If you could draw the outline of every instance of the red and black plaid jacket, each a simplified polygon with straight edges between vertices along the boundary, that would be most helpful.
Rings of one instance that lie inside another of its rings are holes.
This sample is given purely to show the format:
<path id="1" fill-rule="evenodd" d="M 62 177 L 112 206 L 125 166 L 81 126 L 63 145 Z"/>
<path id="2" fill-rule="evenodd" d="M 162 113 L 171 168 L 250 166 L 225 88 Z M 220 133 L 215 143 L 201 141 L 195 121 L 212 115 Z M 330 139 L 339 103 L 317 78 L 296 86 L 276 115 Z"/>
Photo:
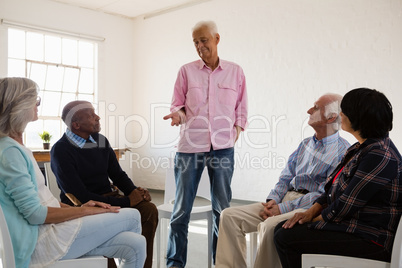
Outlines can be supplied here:
<path id="1" fill-rule="evenodd" d="M 368 139 L 361 145 L 357 143 L 349 148 L 341 162 L 327 180 L 324 193 L 315 201 L 325 207 L 321 214 L 324 220 L 312 223 L 310 228 L 353 233 L 376 243 L 384 246 L 387 251 L 391 252 L 395 234 L 402 212 L 402 161 L 401 156 L 391 139 L 389 137 L 382 139 Z M 337 178 L 333 181 L 334 176 L 344 167 Z"/>

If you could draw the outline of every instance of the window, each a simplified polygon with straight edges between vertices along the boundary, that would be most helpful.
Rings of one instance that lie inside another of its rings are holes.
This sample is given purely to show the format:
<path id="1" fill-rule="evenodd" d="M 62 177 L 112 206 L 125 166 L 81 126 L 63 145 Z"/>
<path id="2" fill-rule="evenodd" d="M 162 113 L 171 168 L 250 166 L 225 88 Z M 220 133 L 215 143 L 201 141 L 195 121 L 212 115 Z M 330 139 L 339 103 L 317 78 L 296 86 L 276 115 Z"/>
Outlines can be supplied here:
<path id="1" fill-rule="evenodd" d="M 97 100 L 97 42 L 85 41 L 68 37 L 58 36 L 10 28 L 8 30 L 8 76 L 26 77 L 31 79 L 39 85 L 40 90 L 39 94 L 42 100 L 38 110 L 39 120 L 35 122 L 29 123 L 24 134 L 24 142 L 27 147 L 36 149 L 42 148 L 42 141 L 38 134 L 44 131 L 48 131 L 53 137 L 51 143 L 56 142 L 65 130 L 65 126 L 61 119 L 61 113 L 64 105 L 73 100 L 86 100 L 95 104 Z"/>

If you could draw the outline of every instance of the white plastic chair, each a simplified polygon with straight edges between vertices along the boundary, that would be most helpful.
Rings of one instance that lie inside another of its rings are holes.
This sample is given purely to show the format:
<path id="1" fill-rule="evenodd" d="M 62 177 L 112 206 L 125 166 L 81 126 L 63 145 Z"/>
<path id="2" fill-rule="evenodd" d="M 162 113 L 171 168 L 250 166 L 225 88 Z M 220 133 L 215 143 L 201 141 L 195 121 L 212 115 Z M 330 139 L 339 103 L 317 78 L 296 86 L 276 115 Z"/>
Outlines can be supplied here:
<path id="1" fill-rule="evenodd" d="M 0 255 L 1 259 L 2 267 L 7 268 L 16 268 L 15 264 L 13 248 L 12 243 L 7 224 L 6 220 L 4 216 L 2 208 L 0 206 L 0 230 L 1 228 L 0 237 Z M 107 268 L 107 259 L 101 256 L 95 256 L 93 257 L 89 257 L 67 260 L 59 261 L 48 267 L 51 268 L 67 268 L 71 267 L 80 268 Z"/>
<path id="2" fill-rule="evenodd" d="M 255 260 L 258 248 L 258 232 L 251 232 L 253 233 L 249 233 L 250 243 L 250 267 L 254 267 Z"/>
<path id="3" fill-rule="evenodd" d="M 174 168 L 168 168 L 166 172 L 165 185 L 164 204 L 158 206 L 159 221 L 159 225 L 157 229 L 157 267 L 161 267 L 161 244 L 166 245 L 167 232 L 169 222 L 173 211 L 173 205 L 175 196 L 176 188 L 174 173 Z M 208 268 L 210 268 L 212 264 L 212 208 L 211 204 L 206 206 L 193 206 L 190 217 L 190 221 L 207 219 L 208 224 Z M 206 168 L 201 177 L 196 196 L 211 200 L 209 178 Z M 166 264 L 162 264 L 163 267 Z"/>
<path id="4" fill-rule="evenodd" d="M 46 183 L 49 189 L 55 198 L 60 201 L 60 195 L 61 191 L 57 183 L 57 179 L 55 175 L 51 169 L 51 163 L 49 162 L 45 162 L 44 164 L 46 180 L 47 183 Z M 69 193 L 65 193 L 66 196 L 71 202 L 73 204 L 76 206 L 81 206 L 82 204 L 73 194 Z M 64 261 L 67 263 L 66 266 L 56 266 L 61 268 L 65 267 L 67 268 L 68 266 L 68 261 Z M 115 258 L 115 262 L 119 263 L 119 259 Z"/>
<path id="5" fill-rule="evenodd" d="M 45 162 L 44 164 L 46 180 L 47 185 L 49 189 L 55 198 L 60 201 L 60 195 L 61 191 L 58 186 L 56 177 L 55 176 L 51 169 L 50 162 Z"/>
<path id="6" fill-rule="evenodd" d="M 0 207 L 0 243 L 0 255 L 2 266 L 6 268 L 6 267 L 15 268 L 15 264 L 14 255 L 11 239 L 6 221 L 1 206 Z"/>
<path id="7" fill-rule="evenodd" d="M 315 254 L 302 254 L 302 268 L 321 267 L 327 267 L 350 268 L 397 268 L 402 267 L 401 251 L 402 243 L 402 220 L 400 220 L 393 245 L 392 253 L 391 258 L 391 263 L 368 259 L 335 255 Z"/>

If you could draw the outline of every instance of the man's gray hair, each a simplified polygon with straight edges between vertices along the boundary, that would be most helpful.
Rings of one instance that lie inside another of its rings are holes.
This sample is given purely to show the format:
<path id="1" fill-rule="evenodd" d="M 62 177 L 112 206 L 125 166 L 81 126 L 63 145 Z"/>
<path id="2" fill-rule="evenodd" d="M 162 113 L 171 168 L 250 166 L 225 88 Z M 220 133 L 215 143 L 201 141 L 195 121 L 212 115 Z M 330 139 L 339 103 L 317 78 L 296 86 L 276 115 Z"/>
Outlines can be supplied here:
<path id="1" fill-rule="evenodd" d="M 324 115 L 327 119 L 331 118 L 335 116 L 336 116 L 336 120 L 332 123 L 333 127 L 335 130 L 339 130 L 341 122 L 341 119 L 339 115 L 341 111 L 340 105 L 343 97 L 342 96 L 338 94 L 328 93 L 328 94 L 323 95 L 328 97 L 329 99 L 329 103 L 325 106 Z"/>
<path id="2" fill-rule="evenodd" d="M 218 32 L 217 26 L 215 22 L 213 21 L 201 21 L 197 23 L 196 24 L 192 29 L 192 33 L 193 32 L 200 29 L 200 28 L 207 27 L 209 30 L 211 34 L 211 35 L 215 36 Z"/>

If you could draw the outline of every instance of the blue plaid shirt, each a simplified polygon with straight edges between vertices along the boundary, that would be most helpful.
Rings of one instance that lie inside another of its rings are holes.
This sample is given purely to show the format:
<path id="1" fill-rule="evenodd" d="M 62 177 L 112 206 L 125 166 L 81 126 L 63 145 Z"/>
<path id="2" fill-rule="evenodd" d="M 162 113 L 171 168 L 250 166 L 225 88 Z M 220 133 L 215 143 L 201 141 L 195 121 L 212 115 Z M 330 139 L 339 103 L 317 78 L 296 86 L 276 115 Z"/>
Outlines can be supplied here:
<path id="1" fill-rule="evenodd" d="M 78 147 L 82 149 L 87 141 L 83 138 L 79 136 L 74 133 L 69 129 L 67 128 L 65 133 L 68 138 L 75 143 Z M 91 135 L 90 137 L 89 135 L 89 139 L 92 143 L 96 143 L 96 142 Z"/>
<path id="2" fill-rule="evenodd" d="M 273 199 L 279 207 L 281 214 L 289 212 L 299 208 L 304 208 L 308 209 L 314 202 L 324 191 L 325 181 L 339 163 L 350 144 L 344 139 L 339 136 L 339 131 L 334 134 L 326 137 L 318 141 L 314 136 L 304 139 L 300 144 L 295 152 L 291 154 L 288 160 L 287 165 L 281 173 L 278 182 L 267 197 L 267 201 Z M 301 197 L 291 201 L 281 202 L 286 193 L 293 188 L 299 190 L 306 190 L 310 192 Z"/>

